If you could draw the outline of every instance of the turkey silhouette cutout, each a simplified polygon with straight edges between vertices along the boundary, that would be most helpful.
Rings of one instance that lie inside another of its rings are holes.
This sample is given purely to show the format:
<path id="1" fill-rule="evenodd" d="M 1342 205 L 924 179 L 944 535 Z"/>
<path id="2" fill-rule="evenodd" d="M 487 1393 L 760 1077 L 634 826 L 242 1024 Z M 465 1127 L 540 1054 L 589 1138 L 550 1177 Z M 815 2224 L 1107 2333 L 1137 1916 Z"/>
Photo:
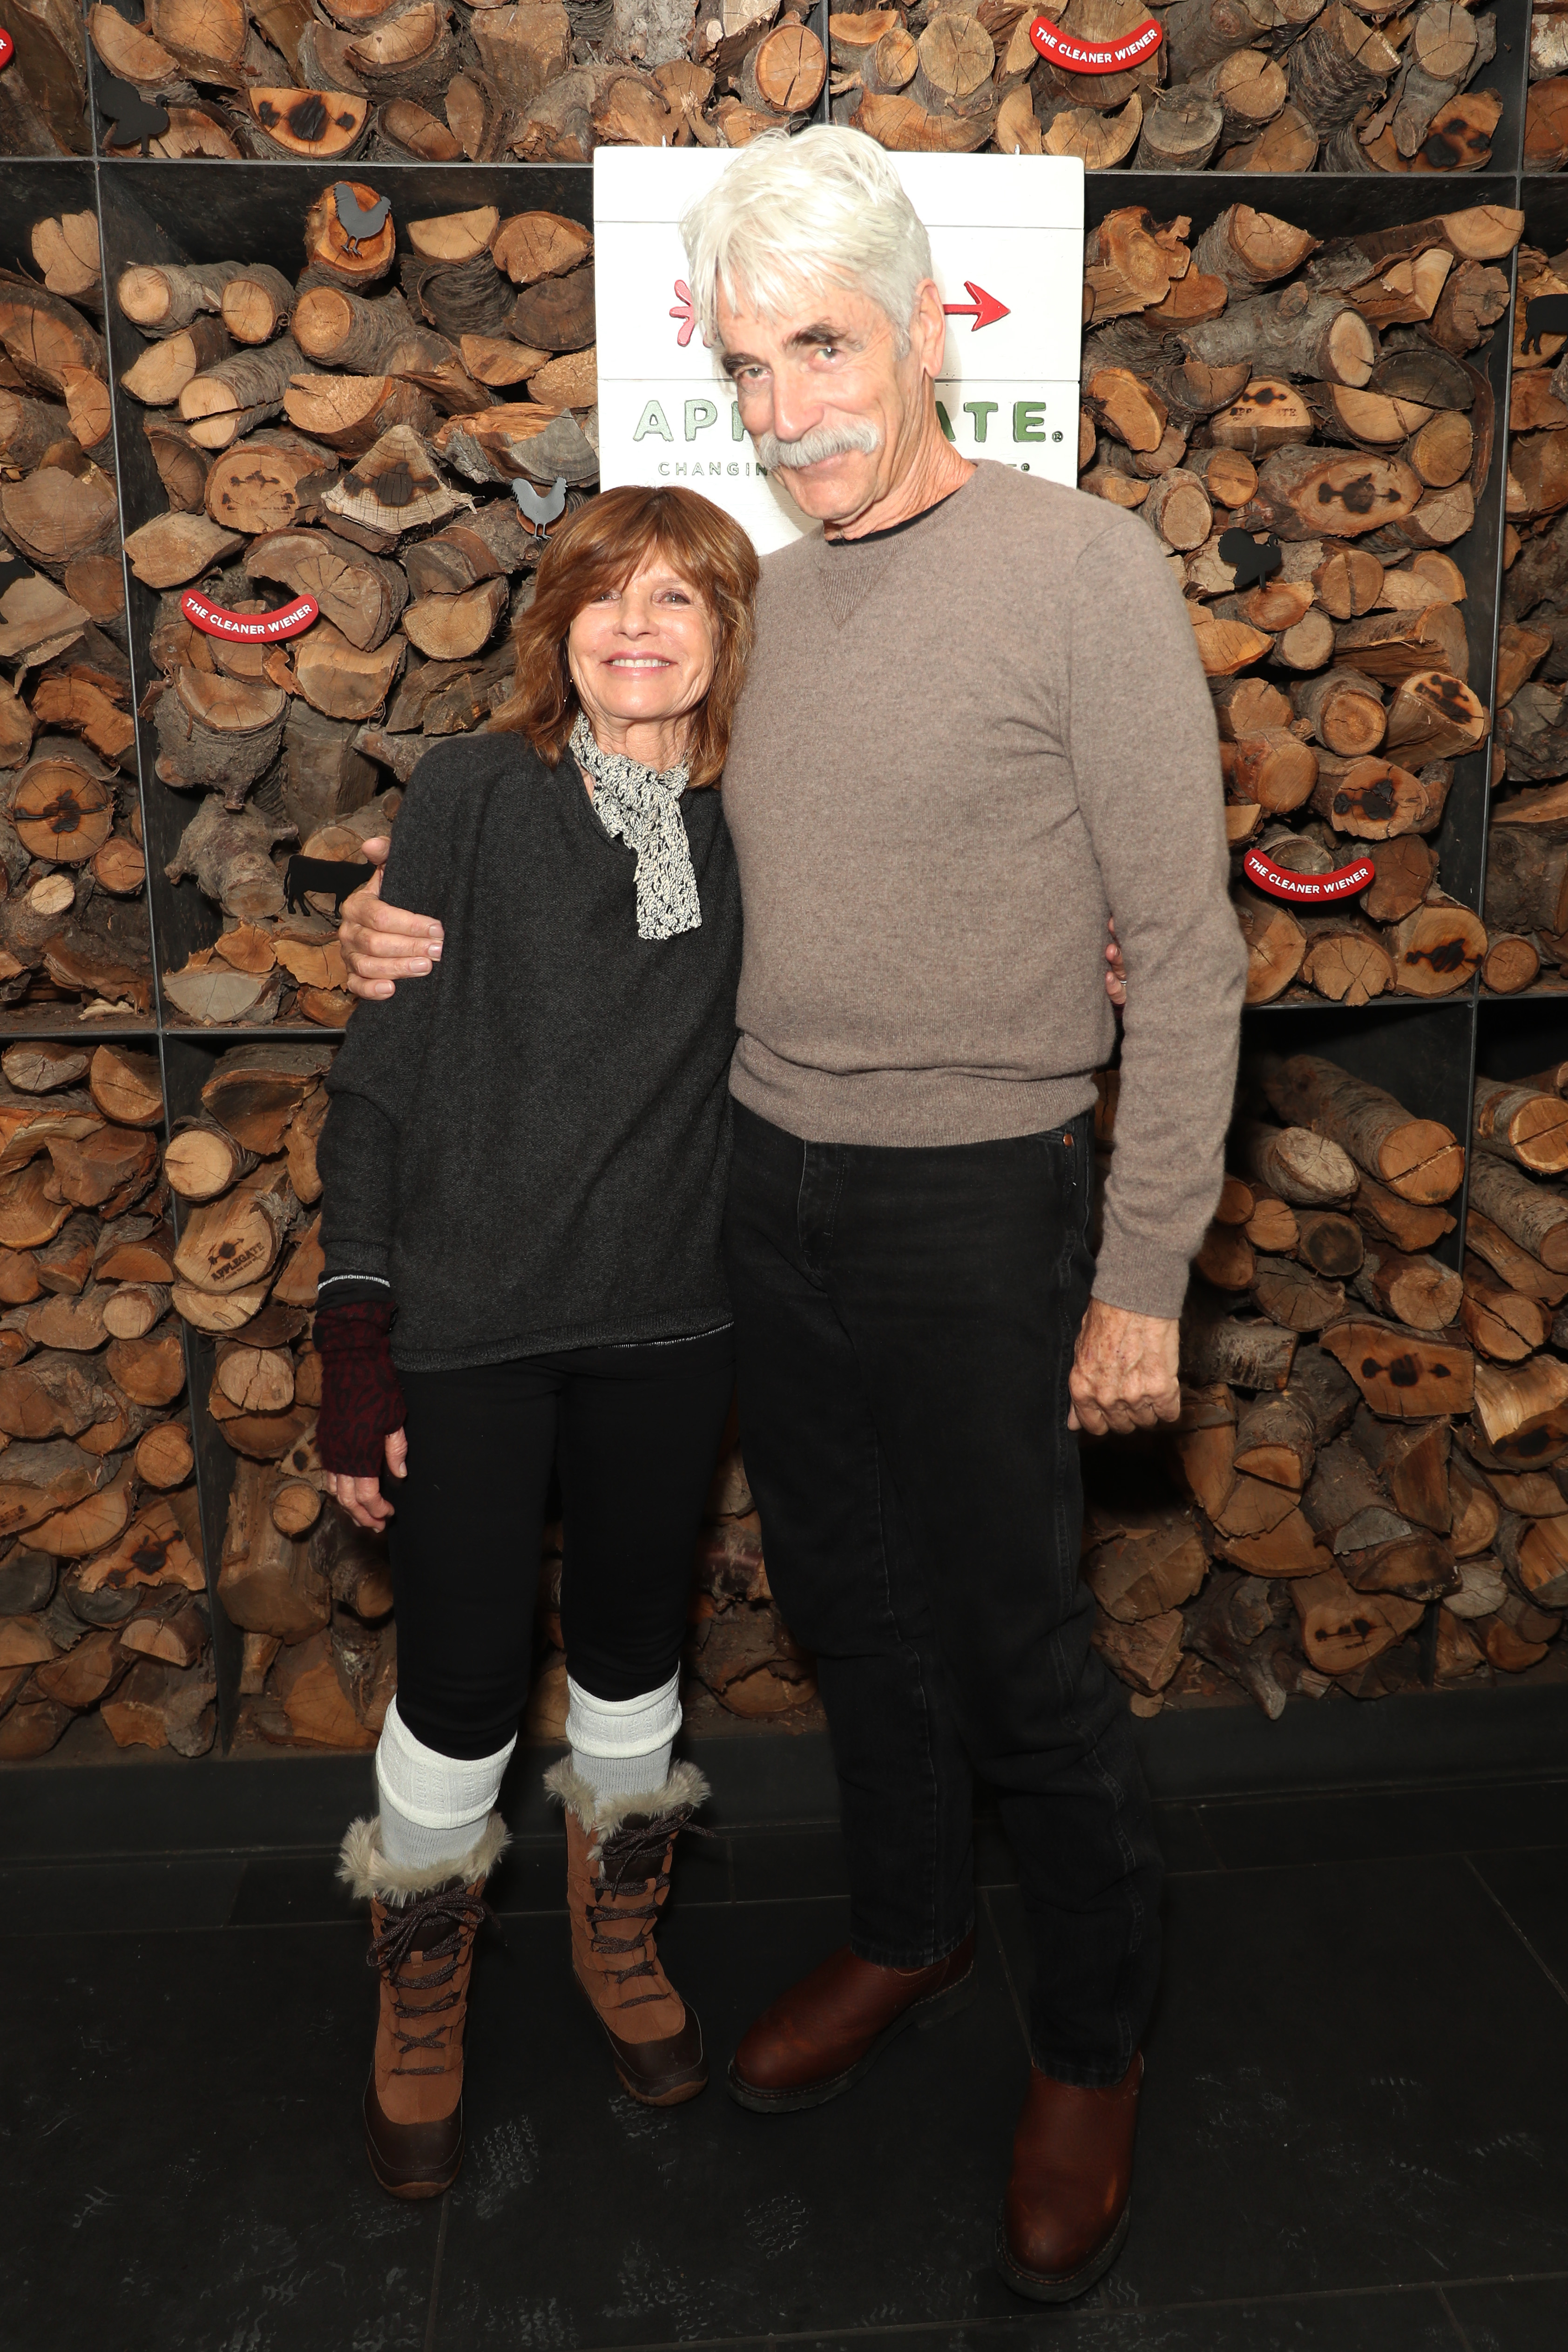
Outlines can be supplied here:
<path id="1" fill-rule="evenodd" d="M 101 70 L 93 78 L 99 106 L 110 126 L 106 132 L 106 142 L 112 147 L 139 146 L 143 158 L 148 157 L 150 139 L 163 135 L 169 129 L 169 116 L 163 106 L 145 101 L 134 87 Z"/>
<path id="2" fill-rule="evenodd" d="M 1232 529 L 1221 534 L 1217 550 L 1221 562 L 1234 569 L 1236 591 L 1261 585 L 1282 567 L 1283 552 L 1279 541 L 1270 536 L 1260 544 L 1247 532 L 1239 529 Z"/>

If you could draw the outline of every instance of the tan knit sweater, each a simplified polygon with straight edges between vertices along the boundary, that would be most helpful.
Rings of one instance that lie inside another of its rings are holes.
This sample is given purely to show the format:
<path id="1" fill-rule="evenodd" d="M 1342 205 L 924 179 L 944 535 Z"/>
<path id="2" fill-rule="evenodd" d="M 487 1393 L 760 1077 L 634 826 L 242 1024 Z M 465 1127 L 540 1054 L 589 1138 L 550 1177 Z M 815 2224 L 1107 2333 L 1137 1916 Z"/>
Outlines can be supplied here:
<path id="1" fill-rule="evenodd" d="M 745 937 L 732 1093 L 763 1118 L 805 1139 L 910 1148 L 1011 1137 L 1058 1125 L 1088 1107 L 1115 1035 L 1103 982 L 1107 913 L 1114 913 L 1130 974 L 1120 1099 L 1096 1293 L 1111 1303 L 1154 1315 L 1178 1313 L 1188 1266 L 1216 1199 L 1235 1074 L 1246 956 L 1229 902 L 1215 719 L 1190 625 L 1152 534 L 1136 517 L 1079 492 L 986 462 L 954 497 L 894 534 L 834 545 L 810 535 L 763 562 L 758 644 L 731 745 L 722 793 L 742 875 Z"/>

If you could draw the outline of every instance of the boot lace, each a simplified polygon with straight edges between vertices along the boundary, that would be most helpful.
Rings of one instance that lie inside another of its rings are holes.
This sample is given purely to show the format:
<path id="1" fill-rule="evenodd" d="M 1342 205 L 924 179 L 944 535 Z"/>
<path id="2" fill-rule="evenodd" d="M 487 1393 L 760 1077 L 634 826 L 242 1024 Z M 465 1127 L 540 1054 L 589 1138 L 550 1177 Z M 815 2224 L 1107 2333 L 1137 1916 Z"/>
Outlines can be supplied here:
<path id="1" fill-rule="evenodd" d="M 633 1816 L 600 1842 L 597 1886 L 603 1899 L 589 1904 L 586 1916 L 592 1931 L 591 1948 L 597 1955 L 625 1956 L 630 1964 L 603 1971 L 619 1986 L 639 1977 L 656 1977 L 658 1969 L 648 1945 L 663 1895 L 670 1883 L 670 1864 L 676 1837 L 684 1828 L 703 1838 L 713 1833 L 691 1822 L 692 1806 L 683 1806 L 658 1816 Z M 609 1924 L 640 1923 L 632 1937 L 605 1936 L 602 1927 Z M 624 2000 L 623 2008 L 645 2005 L 664 1997 L 658 1989 Z M 649 1899 L 636 1907 L 626 1898 L 640 1892 Z"/>
<path id="2" fill-rule="evenodd" d="M 449 1987 L 483 1919 L 495 1917 L 480 1892 L 456 1882 L 387 1912 L 385 1927 L 372 1939 L 366 1965 L 382 1972 L 392 1993 L 395 2016 L 399 2020 L 439 2018 L 457 2006 L 460 1994 Z M 445 2021 L 429 2032 L 414 2032 L 399 2022 L 393 2032 L 404 2060 L 416 2051 L 439 2051 L 447 2031 Z M 399 1972 L 416 1956 L 425 1964 L 437 1963 L 413 1985 L 405 1985 Z M 393 2067 L 393 2074 L 437 2074 L 445 2071 L 441 2064 L 402 2064 Z M 404 1993 L 437 1991 L 439 1998 L 413 2002 L 403 2000 Z M 431 1931 L 443 1926 L 446 1932 L 430 1940 Z"/>

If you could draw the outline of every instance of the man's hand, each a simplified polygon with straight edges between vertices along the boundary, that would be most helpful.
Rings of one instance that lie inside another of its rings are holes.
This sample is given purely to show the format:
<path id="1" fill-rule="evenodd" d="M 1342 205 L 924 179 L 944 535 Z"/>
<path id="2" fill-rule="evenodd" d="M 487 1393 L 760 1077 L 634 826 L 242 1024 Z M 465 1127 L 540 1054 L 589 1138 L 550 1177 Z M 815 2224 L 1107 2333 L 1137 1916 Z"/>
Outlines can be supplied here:
<path id="1" fill-rule="evenodd" d="M 327 1489 L 355 1524 L 373 1532 L 381 1532 L 394 1513 L 394 1507 L 382 1495 L 378 1478 L 330 1473 L 326 1476 Z M 406 1475 L 407 1442 L 405 1429 L 389 1433 L 384 1441 L 385 1460 L 390 1475 L 400 1480 Z"/>
<path id="2" fill-rule="evenodd" d="M 1115 934 L 1114 918 L 1108 919 L 1109 943 L 1105 951 L 1107 967 L 1105 977 L 1106 992 L 1112 1004 L 1119 1010 L 1124 1009 L 1127 999 L 1125 966 L 1121 950 Z"/>
<path id="3" fill-rule="evenodd" d="M 1179 1326 L 1176 1320 L 1140 1315 L 1091 1297 L 1079 1333 L 1069 1383 L 1069 1427 L 1095 1435 L 1130 1433 L 1132 1429 L 1176 1420 L 1180 1411 L 1178 1370 Z"/>
<path id="4" fill-rule="evenodd" d="M 363 844 L 363 856 L 379 870 L 344 902 L 338 940 L 347 969 L 347 987 L 353 994 L 366 1000 L 389 999 L 399 978 L 427 976 L 440 959 L 444 940 L 443 926 L 432 919 L 381 903 L 381 871 L 390 851 L 390 841 L 375 837 Z"/>

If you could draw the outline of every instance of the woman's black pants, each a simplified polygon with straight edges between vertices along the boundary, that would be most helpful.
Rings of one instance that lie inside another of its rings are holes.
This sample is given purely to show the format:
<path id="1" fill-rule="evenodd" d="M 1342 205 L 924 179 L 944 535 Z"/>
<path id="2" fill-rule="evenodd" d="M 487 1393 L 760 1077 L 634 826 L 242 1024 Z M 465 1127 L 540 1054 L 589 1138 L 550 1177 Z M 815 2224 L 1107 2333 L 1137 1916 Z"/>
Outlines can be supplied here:
<path id="1" fill-rule="evenodd" d="M 664 1685 L 679 1665 L 692 1578 L 694 1549 L 733 1386 L 733 1334 L 727 1329 L 691 1339 L 572 1351 L 455 1370 L 399 1373 L 407 1404 L 408 1475 L 381 1482 L 395 1510 L 389 1531 L 398 1640 L 398 1713 L 413 1737 L 441 1755 L 471 1759 L 498 1752 L 515 1734 L 530 1687 L 542 1527 L 552 1469 L 559 1465 L 563 1524 L 562 1629 L 573 1679 L 599 1699 L 623 1701 Z"/>
<path id="2" fill-rule="evenodd" d="M 906 1969 L 935 1961 L 961 1942 L 973 1921 L 972 1772 L 994 1787 L 1016 1862 L 1036 1956 L 1030 2033 L 1037 2063 L 1057 2079 L 1090 2087 L 1115 2084 L 1126 2071 L 1149 2015 L 1158 1966 L 1160 1863 L 1124 1699 L 1089 1642 L 1093 1603 L 1079 1576 L 1080 1487 L 1067 1379 L 1089 1288 L 1090 1121 L 1004 1141 L 924 1150 L 805 1143 L 738 1107 L 725 1242 L 736 1324 L 742 1439 L 773 1591 L 793 1635 L 816 1654 L 842 1795 L 855 1948 L 865 1959 Z"/>

